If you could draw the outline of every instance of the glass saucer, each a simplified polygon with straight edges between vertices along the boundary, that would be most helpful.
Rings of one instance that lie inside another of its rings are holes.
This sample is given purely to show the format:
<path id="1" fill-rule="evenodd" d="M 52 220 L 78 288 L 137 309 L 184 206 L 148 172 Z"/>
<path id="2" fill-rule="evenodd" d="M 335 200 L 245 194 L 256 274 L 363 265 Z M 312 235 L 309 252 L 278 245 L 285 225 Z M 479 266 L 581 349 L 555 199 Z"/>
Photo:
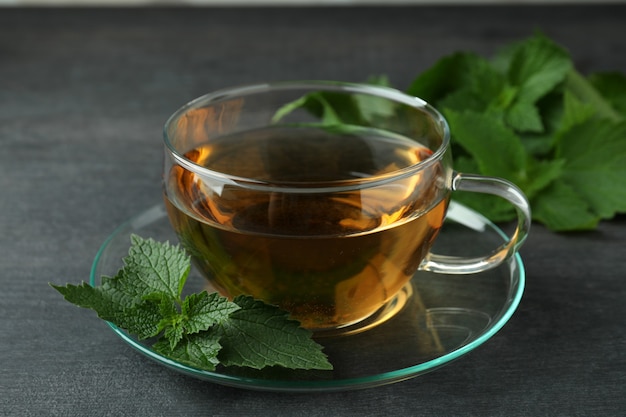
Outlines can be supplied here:
<path id="1" fill-rule="evenodd" d="M 490 271 L 472 275 L 447 275 L 419 272 L 413 277 L 411 290 L 406 291 L 408 299 L 402 310 L 386 322 L 372 329 L 353 335 L 322 338 L 318 340 L 334 367 L 332 371 L 308 370 L 304 371 L 273 368 L 261 370 L 233 367 L 221 367 L 212 372 L 188 366 L 155 353 L 144 341 L 139 341 L 109 322 L 114 332 L 136 350 L 161 364 L 187 375 L 225 385 L 251 389 L 274 391 L 337 391 L 373 387 L 409 379 L 434 370 L 456 360 L 489 340 L 510 318 L 520 302 L 524 288 L 525 274 L 521 257 L 517 253 L 509 261 Z M 162 204 L 158 204 L 134 217 L 119 227 L 108 237 L 95 257 L 91 272 L 91 285 L 99 285 L 101 276 L 113 276 L 122 265 L 122 258 L 128 254 L 131 233 L 161 241 L 177 242 Z M 479 214 L 457 203 L 452 203 L 446 221 L 433 250 L 438 253 L 455 256 L 479 256 L 500 245 L 506 238 L 501 230 Z M 207 282 L 193 270 L 185 285 L 191 292 L 206 289 Z"/>

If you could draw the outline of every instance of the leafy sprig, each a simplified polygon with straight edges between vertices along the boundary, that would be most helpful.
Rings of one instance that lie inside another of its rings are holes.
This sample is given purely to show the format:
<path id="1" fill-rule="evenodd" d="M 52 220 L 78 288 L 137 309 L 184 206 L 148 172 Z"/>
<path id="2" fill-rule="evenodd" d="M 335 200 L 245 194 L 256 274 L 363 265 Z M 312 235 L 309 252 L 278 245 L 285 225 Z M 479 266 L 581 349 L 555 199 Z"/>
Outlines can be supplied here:
<path id="1" fill-rule="evenodd" d="M 594 74 L 586 78 L 576 70 L 568 51 L 539 33 L 521 42 L 510 45 L 490 59 L 466 52 L 457 53 L 443 59 L 415 79 L 407 92 L 425 99 L 442 111 L 450 125 L 457 169 L 505 178 L 517 184 L 526 194 L 531 204 L 533 219 L 556 231 L 595 229 L 599 221 L 626 212 L 626 82 L 624 75 L 616 73 Z M 479 210 L 496 221 L 514 219 L 514 213 L 504 202 L 476 194 L 459 194 L 458 198 L 466 204 Z"/>
<path id="2" fill-rule="evenodd" d="M 534 220 L 555 231 L 594 229 L 600 221 L 626 212 L 626 77 L 619 73 L 598 73 L 585 77 L 576 70 L 568 51 L 545 36 L 537 34 L 528 39 L 509 45 L 490 59 L 468 52 L 458 52 L 442 58 L 431 67 L 417 76 L 406 91 L 427 101 L 444 114 L 450 126 L 455 170 L 509 179 L 524 191 L 530 202 Z M 357 126 L 396 126 L 407 121 L 397 119 L 401 111 L 375 101 L 333 93 L 313 93 L 289 104 L 279 111 L 276 119 L 284 118 L 299 107 L 318 117 L 322 126 L 329 130 L 348 133 Z M 507 221 L 515 218 L 515 213 L 509 203 L 491 196 L 472 193 L 457 193 L 454 197 L 495 221 Z M 369 79 L 370 84 L 392 86 L 387 78 L 383 76 Z"/>
<path id="3" fill-rule="evenodd" d="M 183 298 L 183 289 L 190 271 L 190 260 L 183 248 L 132 235 L 129 253 L 124 259 L 124 265 L 114 277 L 102 277 L 101 285 L 93 287 L 84 282 L 80 285 L 52 286 L 63 295 L 66 300 L 78 306 L 94 310 L 100 318 L 111 322 L 141 339 L 155 338 L 152 348 L 157 352 L 172 359 L 201 369 L 213 371 L 218 365 L 229 366 L 242 366 L 260 369 L 270 366 L 279 366 L 292 369 L 333 369 L 320 345 L 313 341 L 311 332 L 300 327 L 299 322 L 289 318 L 288 313 L 247 296 L 238 296 L 232 302 L 216 293 L 201 292 L 191 294 Z"/>

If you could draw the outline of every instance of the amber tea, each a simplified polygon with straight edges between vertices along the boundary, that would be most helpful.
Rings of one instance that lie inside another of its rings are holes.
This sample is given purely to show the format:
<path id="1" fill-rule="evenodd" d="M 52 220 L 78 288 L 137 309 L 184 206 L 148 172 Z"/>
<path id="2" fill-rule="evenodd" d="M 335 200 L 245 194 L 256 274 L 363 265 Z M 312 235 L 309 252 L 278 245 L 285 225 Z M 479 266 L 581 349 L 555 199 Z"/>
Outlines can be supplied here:
<path id="1" fill-rule="evenodd" d="M 378 310 L 408 282 L 429 250 L 443 222 L 449 194 L 441 180 L 443 167 L 437 162 L 419 172 L 386 182 L 385 177 L 426 160 L 433 152 L 412 139 L 365 129 L 357 134 L 337 134 L 314 128 L 268 127 L 224 136 L 186 152 L 184 157 L 193 163 L 236 179 L 236 183 L 218 182 L 174 164 L 166 178 L 166 204 L 171 221 L 182 243 L 192 255 L 195 264 L 218 290 L 229 297 L 247 294 L 284 308 L 304 326 L 313 329 L 337 328 L 361 321 Z M 367 184 L 372 177 L 381 178 L 374 187 Z M 363 181 L 363 187 L 347 186 L 355 182 Z"/>

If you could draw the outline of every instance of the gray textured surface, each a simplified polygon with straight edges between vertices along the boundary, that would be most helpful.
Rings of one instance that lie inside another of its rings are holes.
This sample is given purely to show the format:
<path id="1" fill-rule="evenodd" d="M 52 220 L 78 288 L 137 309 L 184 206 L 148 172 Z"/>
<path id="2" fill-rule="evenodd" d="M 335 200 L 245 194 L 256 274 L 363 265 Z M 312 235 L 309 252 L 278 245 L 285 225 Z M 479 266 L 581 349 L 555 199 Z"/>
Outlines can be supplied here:
<path id="1" fill-rule="evenodd" d="M 626 331 L 624 326 L 626 289 L 626 219 L 622 216 L 592 233 L 557 235 L 536 226 L 522 252 L 529 282 L 521 306 L 508 325 L 489 342 L 460 361 L 420 378 L 376 389 L 334 394 L 271 394 L 227 388 L 178 375 L 136 354 L 93 315 L 68 304 L 46 284 L 87 280 L 92 260 L 101 243 L 121 221 L 160 200 L 161 125 L 180 104 L 216 88 L 258 81 L 313 78 L 361 81 L 371 74 L 387 73 L 396 87 L 404 88 L 414 76 L 443 55 L 462 48 L 489 54 L 507 41 L 529 36 L 537 27 L 570 49 L 581 71 L 626 70 L 626 7 L 418 8 L 376 9 L 129 9 L 85 10 L 0 9 L 0 305 L 0 416 L 232 416 L 239 415 L 368 416 L 372 415 L 617 416 L 626 410 Z"/>

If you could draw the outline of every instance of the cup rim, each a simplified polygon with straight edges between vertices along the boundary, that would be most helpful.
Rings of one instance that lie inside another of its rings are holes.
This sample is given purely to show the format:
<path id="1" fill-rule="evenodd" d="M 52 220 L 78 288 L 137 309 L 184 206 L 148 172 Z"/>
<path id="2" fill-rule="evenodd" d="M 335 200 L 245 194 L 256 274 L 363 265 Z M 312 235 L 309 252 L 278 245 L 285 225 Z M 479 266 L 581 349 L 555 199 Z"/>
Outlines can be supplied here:
<path id="1" fill-rule="evenodd" d="M 176 110 L 166 121 L 163 127 L 163 140 L 168 152 L 178 165 L 205 178 L 212 178 L 222 183 L 227 183 L 247 188 L 264 190 L 275 189 L 292 192 L 313 192 L 317 191 L 330 192 L 376 186 L 410 176 L 436 163 L 441 159 L 449 147 L 450 141 L 450 128 L 445 118 L 437 109 L 421 98 L 409 95 L 399 90 L 390 87 L 368 84 L 319 80 L 308 80 L 304 81 L 286 81 L 250 84 L 220 89 L 200 96 L 188 102 Z M 231 98 L 282 90 L 299 90 L 318 90 L 366 94 L 391 100 L 420 110 L 429 115 L 442 131 L 442 141 L 438 148 L 425 159 L 415 164 L 384 174 L 355 179 L 317 182 L 303 182 L 269 181 L 232 175 L 209 169 L 192 161 L 179 152 L 169 138 L 168 128 L 190 110 Z"/>

